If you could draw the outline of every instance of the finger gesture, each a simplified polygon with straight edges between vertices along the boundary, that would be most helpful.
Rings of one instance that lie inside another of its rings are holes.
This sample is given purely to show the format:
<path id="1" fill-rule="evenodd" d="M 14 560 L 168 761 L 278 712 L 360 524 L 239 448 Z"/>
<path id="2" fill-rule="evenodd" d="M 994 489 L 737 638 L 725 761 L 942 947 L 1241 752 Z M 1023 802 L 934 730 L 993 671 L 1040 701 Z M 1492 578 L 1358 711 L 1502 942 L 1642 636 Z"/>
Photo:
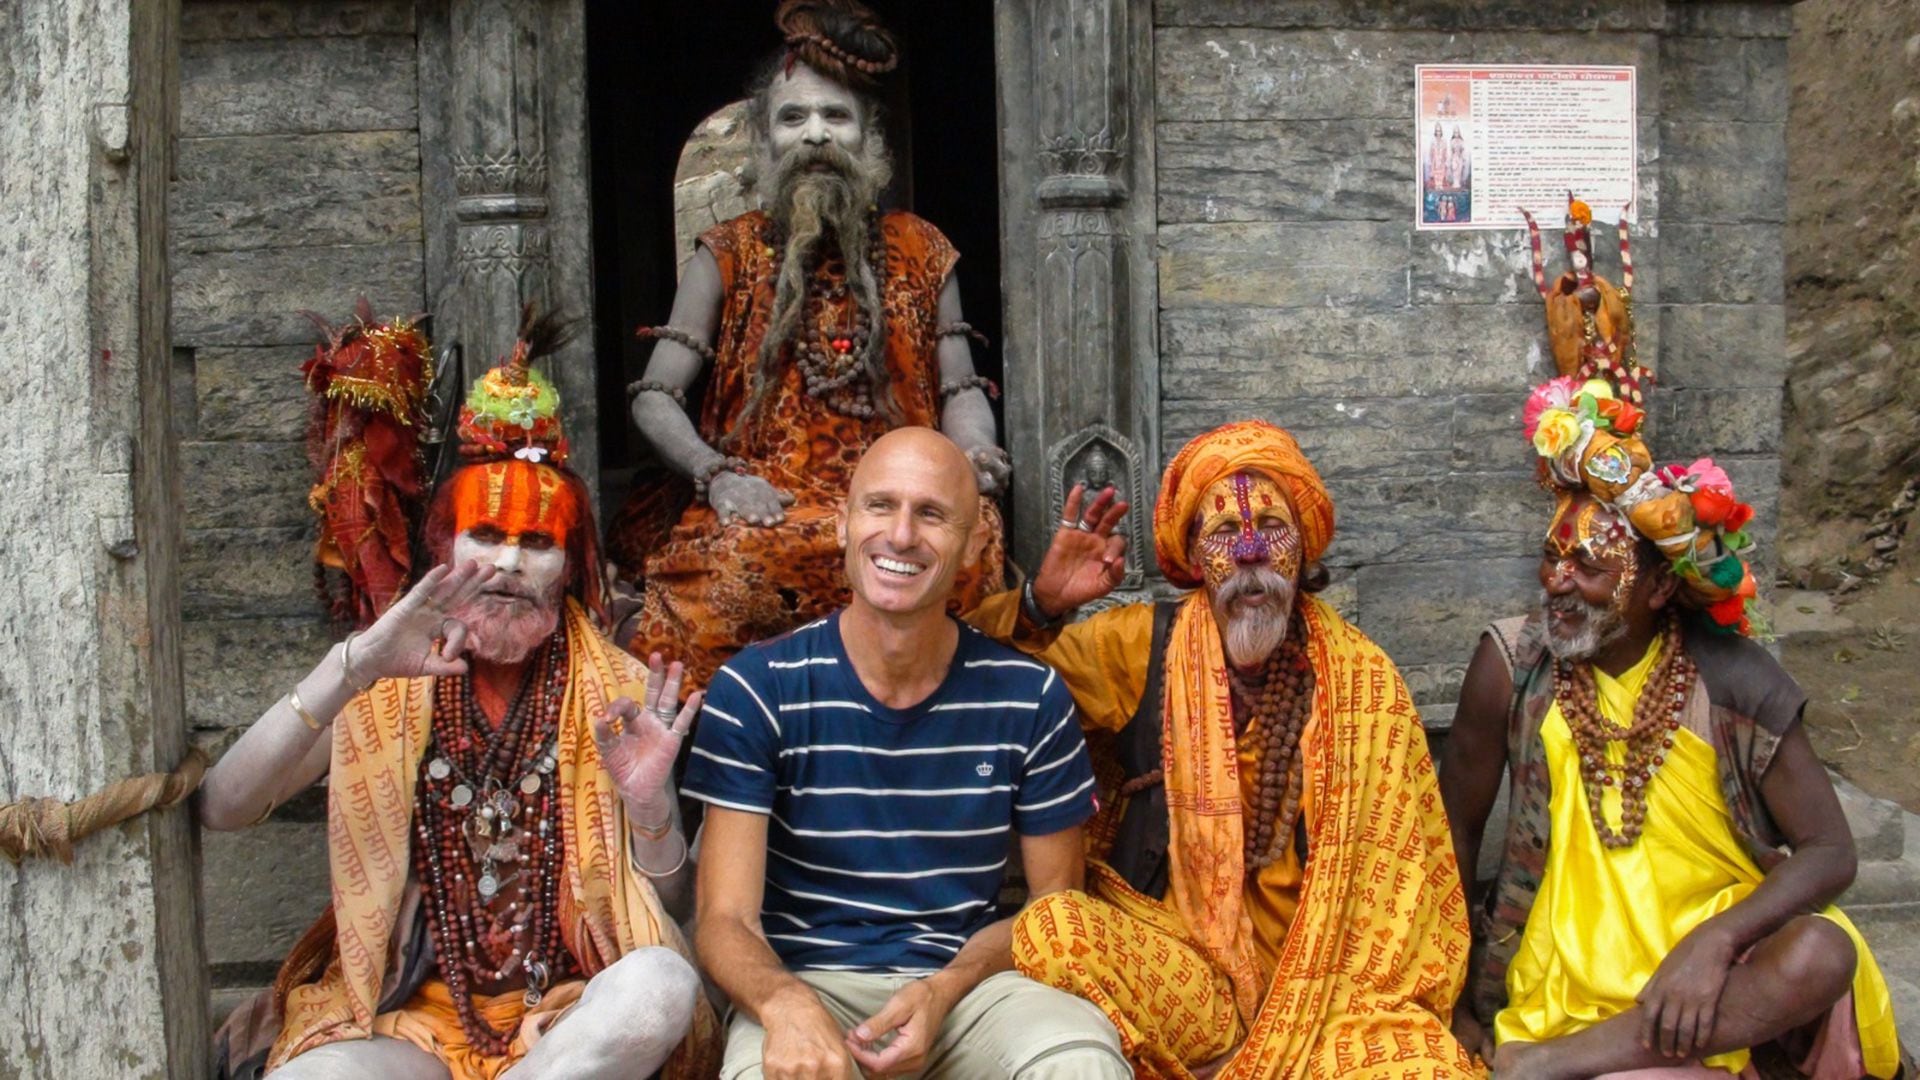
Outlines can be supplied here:
<path id="1" fill-rule="evenodd" d="M 495 565 L 470 560 L 456 567 L 444 564 L 435 567 L 351 643 L 352 676 L 358 680 L 466 674 L 469 664 L 465 656 L 469 629 L 452 614 L 476 597 L 497 573 Z"/>
<path id="2" fill-rule="evenodd" d="M 919 1072 L 932 1049 L 948 1011 L 944 1003 L 925 979 L 904 985 L 870 1018 L 854 1028 L 846 1037 L 848 1049 L 864 1072 L 870 1077 L 883 1078 Z M 883 1048 L 876 1044 L 890 1033 L 894 1036 Z"/>
<path id="3" fill-rule="evenodd" d="M 682 706 L 678 699 L 685 669 L 679 661 L 664 666 L 660 652 L 650 655 L 648 674 L 640 703 L 622 696 L 592 721 L 593 735 L 603 763 L 629 808 L 668 803 L 667 782 L 682 744 L 700 708 L 703 692 L 694 692 Z"/>
<path id="4" fill-rule="evenodd" d="M 1104 489 L 1087 504 L 1085 484 L 1076 484 L 1066 495 L 1062 519 L 1032 581 L 1033 598 L 1045 615 L 1058 616 L 1113 591 L 1125 577 L 1125 537 L 1114 532 L 1130 505 L 1118 499 L 1112 486 Z"/>

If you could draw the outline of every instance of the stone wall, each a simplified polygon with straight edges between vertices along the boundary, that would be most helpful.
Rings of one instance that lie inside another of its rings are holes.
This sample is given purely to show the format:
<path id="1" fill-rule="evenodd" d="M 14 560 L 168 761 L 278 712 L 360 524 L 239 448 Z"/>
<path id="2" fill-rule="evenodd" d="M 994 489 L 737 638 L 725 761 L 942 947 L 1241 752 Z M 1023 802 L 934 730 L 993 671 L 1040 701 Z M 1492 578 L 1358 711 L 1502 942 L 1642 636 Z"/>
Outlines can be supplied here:
<path id="1" fill-rule="evenodd" d="M 1793 94 L 1788 140 L 1788 185 L 1793 195 L 1787 229 L 1789 371 L 1786 415 L 1783 564 L 1810 584 L 1831 585 L 1838 576 L 1822 572 L 1837 558 L 1848 557 L 1855 573 L 1897 542 L 1895 535 L 1861 540 L 1875 514 L 1885 514 L 1905 483 L 1920 480 L 1920 5 L 1869 0 L 1811 0 L 1796 7 L 1790 61 Z"/>
<path id="2" fill-rule="evenodd" d="M 301 441 L 307 410 L 299 368 L 311 353 L 316 332 L 301 310 L 342 321 L 363 293 L 381 314 L 425 311 L 415 17 L 411 0 L 186 0 L 182 23 L 178 160 L 171 202 L 175 395 L 184 501 L 183 614 L 188 719 L 203 740 L 221 749 L 313 665 L 337 634 L 320 616 L 311 576 L 312 517 L 304 498 L 312 478 Z M 327 892 L 323 801 L 315 790 L 247 833 L 204 835 L 205 934 L 216 990 L 264 983 L 291 942 L 318 913 Z"/>
<path id="3" fill-rule="evenodd" d="M 1668 457 L 1710 455 L 1725 461 L 1744 495 L 1756 503 L 1763 546 L 1771 539 L 1777 504 L 1784 341 L 1782 266 L 1789 7 L 1776 3 L 1537 4 L 1514 1 L 1356 5 L 1309 0 L 1164 0 L 1154 9 L 1162 457 L 1210 425 L 1253 414 L 1293 429 L 1331 486 L 1339 515 L 1331 596 L 1398 660 L 1430 725 L 1445 725 L 1481 625 L 1521 609 L 1537 591 L 1534 553 L 1548 512 L 1518 427 L 1525 390 L 1553 372 L 1523 232 L 1420 233 L 1413 230 L 1413 67 L 1420 62 L 1635 64 L 1639 77 L 1640 223 L 1636 231 L 1636 312 L 1642 359 L 1661 375 L 1651 411 L 1653 444 Z M 1603 253 L 1599 269 L 1613 277 L 1615 260 Z"/>

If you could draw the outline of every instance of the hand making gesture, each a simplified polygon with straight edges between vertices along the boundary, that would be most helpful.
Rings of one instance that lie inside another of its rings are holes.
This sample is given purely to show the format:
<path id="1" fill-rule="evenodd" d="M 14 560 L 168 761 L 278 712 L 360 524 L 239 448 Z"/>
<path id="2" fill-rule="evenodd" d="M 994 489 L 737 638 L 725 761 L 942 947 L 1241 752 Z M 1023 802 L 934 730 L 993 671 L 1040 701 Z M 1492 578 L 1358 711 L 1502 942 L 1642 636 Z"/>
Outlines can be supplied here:
<path id="1" fill-rule="evenodd" d="M 603 762 L 633 817 L 649 810 L 648 821 L 665 815 L 671 809 L 672 797 L 667 788 L 674 762 L 701 706 L 703 692 L 695 691 L 682 706 L 678 702 L 684 671 L 680 661 L 664 667 L 661 654 L 655 651 L 649 658 L 649 668 L 641 703 L 623 696 L 592 720 L 592 732 Z"/>
<path id="2" fill-rule="evenodd" d="M 1076 484 L 1066 495 L 1061 520 L 1048 549 L 1031 580 L 1031 597 L 1044 615 L 1054 619 L 1115 589 L 1125 576 L 1125 537 L 1113 532 L 1129 508 L 1128 502 L 1118 500 L 1114 488 L 1106 487 L 1087 505 L 1085 484 Z"/>
<path id="3" fill-rule="evenodd" d="M 457 567 L 445 564 L 434 567 L 365 631 L 350 638 L 347 678 L 359 689 L 377 679 L 460 675 L 468 671 L 465 655 L 469 628 L 451 615 L 481 593 L 497 573 L 495 565 L 468 560 Z"/>

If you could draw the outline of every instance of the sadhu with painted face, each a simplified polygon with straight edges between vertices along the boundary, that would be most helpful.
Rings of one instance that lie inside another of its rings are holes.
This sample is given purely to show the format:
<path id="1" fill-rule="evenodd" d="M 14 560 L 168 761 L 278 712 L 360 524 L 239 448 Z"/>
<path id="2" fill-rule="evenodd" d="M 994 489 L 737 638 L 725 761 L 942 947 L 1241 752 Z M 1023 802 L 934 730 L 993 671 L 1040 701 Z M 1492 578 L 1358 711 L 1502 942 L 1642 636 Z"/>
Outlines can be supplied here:
<path id="1" fill-rule="evenodd" d="M 584 484 L 568 467 L 555 389 L 530 363 L 560 340 L 557 323 L 529 320 L 511 357 L 477 381 L 459 417 L 461 464 L 434 495 L 425 530 L 438 565 L 362 632 L 352 634 L 265 712 L 208 774 L 199 799 L 199 821 L 210 829 L 244 829 L 325 776 L 332 903 L 287 957 L 271 989 L 233 1015 L 217 1040 L 217 1076 L 298 1080 L 376 1076 L 393 1080 L 548 1080 L 651 1075 L 708 1077 L 717 1066 L 719 1028 L 675 919 L 690 909 L 693 873 L 669 773 L 699 705 L 698 693 L 679 706 L 680 666 L 636 662 L 594 627 L 601 591 L 592 510 Z"/>
<path id="2" fill-rule="evenodd" d="M 1641 411 L 1610 381 L 1567 375 L 1535 389 L 1525 411 L 1526 430 L 1556 505 L 1541 548 L 1539 608 L 1488 628 L 1466 674 L 1441 775 L 1462 866 L 1475 865 L 1503 774 L 1510 780 L 1509 813 L 1495 888 L 1478 914 L 1472 992 L 1456 1013 L 1456 1028 L 1507 1077 L 1717 1076 L 1893 1077 L 1901 1067 L 1887 986 L 1857 929 L 1831 904 L 1852 880 L 1856 859 L 1846 819 L 1801 723 L 1806 694 L 1766 650 L 1747 636 L 1754 583 L 1744 555 L 1751 508 L 1737 499 L 1727 473 L 1710 459 L 1656 468 L 1640 431 Z"/>
<path id="3" fill-rule="evenodd" d="M 1045 560 L 1025 590 L 988 598 L 972 621 L 1057 668 L 1074 696 L 1100 776 L 1100 810 L 1089 827 L 1087 887 L 1043 896 L 1018 918 L 1012 945 L 1021 972 L 1094 1001 L 1114 1023 L 1141 1077 L 1478 1076 L 1484 1072 L 1448 1031 L 1448 1011 L 1465 980 L 1469 941 L 1466 908 L 1423 730 L 1398 670 L 1381 650 L 1312 593 L 1326 579 L 1319 563 L 1334 532 L 1334 510 L 1319 476 L 1288 432 L 1257 420 L 1227 425 L 1193 439 L 1166 468 L 1154 517 L 1155 554 L 1168 580 L 1195 590 L 1176 601 L 1126 605 L 1059 629 L 1065 613 L 1110 591 L 1124 574 L 1123 539 L 1111 535 L 1126 506 L 1075 488 Z"/>

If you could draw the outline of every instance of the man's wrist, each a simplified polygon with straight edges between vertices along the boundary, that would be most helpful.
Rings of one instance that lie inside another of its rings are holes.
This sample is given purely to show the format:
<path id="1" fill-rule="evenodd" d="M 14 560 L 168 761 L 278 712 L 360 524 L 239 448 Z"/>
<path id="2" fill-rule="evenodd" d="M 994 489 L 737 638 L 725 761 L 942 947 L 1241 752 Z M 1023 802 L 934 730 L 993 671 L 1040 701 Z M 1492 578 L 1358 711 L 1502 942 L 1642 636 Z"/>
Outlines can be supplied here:
<path id="1" fill-rule="evenodd" d="M 1021 587 L 1021 610 L 1029 622 L 1039 629 L 1049 629 L 1060 624 L 1069 612 L 1054 614 L 1048 613 L 1041 604 L 1034 590 L 1033 577 L 1028 577 Z"/>

